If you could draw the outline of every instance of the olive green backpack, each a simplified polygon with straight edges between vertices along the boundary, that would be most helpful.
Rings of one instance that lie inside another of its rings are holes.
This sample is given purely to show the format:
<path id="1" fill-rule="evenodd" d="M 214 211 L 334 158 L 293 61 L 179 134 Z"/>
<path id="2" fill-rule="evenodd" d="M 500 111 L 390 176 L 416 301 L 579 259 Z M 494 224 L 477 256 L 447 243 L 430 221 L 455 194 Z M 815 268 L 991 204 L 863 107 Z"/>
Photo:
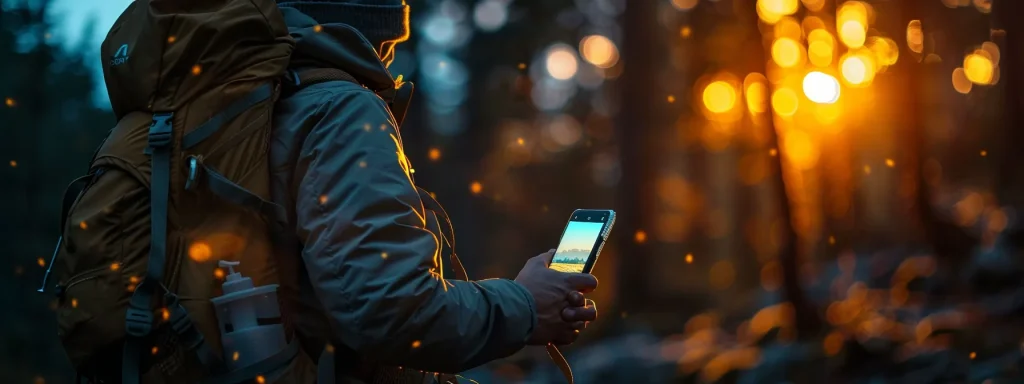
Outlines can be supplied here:
<path id="1" fill-rule="evenodd" d="M 240 357 L 222 344 L 221 333 L 231 325 L 220 324 L 210 299 L 220 294 L 226 271 L 217 266 L 220 261 L 241 262 L 235 269 L 259 287 L 279 282 L 270 234 L 285 225 L 285 209 L 270 202 L 267 154 L 273 107 L 294 45 L 274 0 L 135 0 L 117 20 L 101 45 L 106 85 L 117 121 L 90 163 L 87 175 L 73 182 L 65 194 L 61 236 L 52 262 L 58 300 L 58 336 L 78 375 L 94 382 L 154 383 L 233 382 L 294 382 L 287 374 L 270 377 L 273 371 L 287 371 L 298 351 L 296 341 L 281 351 L 256 351 L 267 356 L 242 356 L 243 360 L 262 362 L 257 369 L 240 370 L 231 363 Z M 261 325 L 281 323 L 280 313 L 270 310 L 255 314 Z"/>

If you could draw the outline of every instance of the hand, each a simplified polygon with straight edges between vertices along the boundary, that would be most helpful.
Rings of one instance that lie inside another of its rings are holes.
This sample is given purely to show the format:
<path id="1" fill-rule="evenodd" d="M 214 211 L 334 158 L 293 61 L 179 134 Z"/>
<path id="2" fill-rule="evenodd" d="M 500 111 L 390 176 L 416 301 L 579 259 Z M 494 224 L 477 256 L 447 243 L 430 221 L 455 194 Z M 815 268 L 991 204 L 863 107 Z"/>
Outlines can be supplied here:
<path id="1" fill-rule="evenodd" d="M 571 293 L 590 292 L 598 286 L 597 278 L 589 274 L 561 272 L 548 268 L 555 251 L 551 250 L 545 253 L 532 258 L 528 261 L 515 280 L 526 288 L 532 294 L 536 306 L 537 324 L 527 343 L 531 345 L 568 344 L 576 340 L 580 329 L 585 326 L 585 322 L 596 318 L 596 308 L 570 308 Z M 570 313 L 563 313 L 568 309 Z"/>
<path id="2" fill-rule="evenodd" d="M 593 300 L 588 299 L 580 292 L 573 291 L 569 293 L 567 300 L 569 305 L 562 310 L 562 319 L 567 322 L 573 323 L 578 322 L 583 322 L 583 329 L 590 322 L 596 320 L 598 314 L 596 304 Z"/>

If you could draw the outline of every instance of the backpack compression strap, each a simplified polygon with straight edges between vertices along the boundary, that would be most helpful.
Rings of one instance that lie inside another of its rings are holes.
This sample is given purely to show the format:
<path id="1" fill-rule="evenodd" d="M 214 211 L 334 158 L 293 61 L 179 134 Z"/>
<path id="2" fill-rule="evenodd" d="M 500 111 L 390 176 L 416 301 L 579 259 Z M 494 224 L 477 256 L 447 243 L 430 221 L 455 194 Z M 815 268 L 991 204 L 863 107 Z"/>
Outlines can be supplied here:
<path id="1" fill-rule="evenodd" d="M 201 332 L 197 330 L 175 294 L 166 289 L 162 283 L 166 258 L 167 223 L 170 183 L 170 163 L 173 132 L 172 128 L 173 112 L 154 113 L 149 134 L 149 145 L 145 152 L 151 156 L 151 244 L 145 279 L 136 288 L 129 302 L 126 317 L 126 338 L 122 363 L 122 382 L 126 384 L 136 384 L 140 381 L 141 362 L 140 357 L 145 350 L 143 344 L 145 339 L 152 333 L 154 321 L 153 310 L 153 295 L 159 293 L 164 293 L 164 302 L 170 313 L 170 327 L 186 350 L 195 352 L 200 363 L 214 374 L 222 365 L 221 359 L 206 342 Z M 286 215 L 283 207 L 263 199 L 202 164 L 201 157 L 189 157 L 189 176 L 186 183 L 186 189 L 194 188 L 197 184 L 205 182 L 212 193 L 227 201 L 252 210 L 269 222 L 276 229 L 284 228 L 286 224 Z M 186 135 L 182 141 L 182 149 L 190 148 L 214 134 L 221 126 L 255 105 L 272 97 L 273 92 L 270 84 L 264 84 L 232 104 Z M 287 360 L 295 354 L 290 352 Z"/>

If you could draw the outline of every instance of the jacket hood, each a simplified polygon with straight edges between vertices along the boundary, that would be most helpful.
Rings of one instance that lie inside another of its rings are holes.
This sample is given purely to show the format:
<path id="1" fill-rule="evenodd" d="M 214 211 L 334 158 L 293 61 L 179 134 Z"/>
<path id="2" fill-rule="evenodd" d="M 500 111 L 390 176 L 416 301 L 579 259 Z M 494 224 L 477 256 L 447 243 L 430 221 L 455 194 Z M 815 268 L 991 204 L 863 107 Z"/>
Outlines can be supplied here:
<path id="1" fill-rule="evenodd" d="M 312 67 L 341 69 L 350 74 L 366 87 L 378 91 L 395 88 L 395 81 L 369 41 L 357 30 L 349 25 L 341 23 L 332 23 L 318 24 L 315 20 L 296 9 L 284 6 L 280 8 L 290 34 L 295 42 L 291 63 L 292 68 Z"/>

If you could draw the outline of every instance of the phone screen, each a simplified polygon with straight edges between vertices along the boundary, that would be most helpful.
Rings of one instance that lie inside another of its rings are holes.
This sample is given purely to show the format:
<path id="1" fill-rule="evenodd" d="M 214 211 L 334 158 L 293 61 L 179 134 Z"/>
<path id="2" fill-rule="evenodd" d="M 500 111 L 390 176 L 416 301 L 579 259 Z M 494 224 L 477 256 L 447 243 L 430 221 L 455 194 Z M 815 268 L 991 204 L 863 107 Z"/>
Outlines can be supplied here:
<path id="1" fill-rule="evenodd" d="M 583 273 L 589 259 L 594 252 L 594 247 L 600 244 L 598 240 L 602 235 L 602 231 L 607 224 L 608 218 L 608 212 L 574 213 L 565 230 L 553 257 L 550 268 L 563 272 Z"/>

